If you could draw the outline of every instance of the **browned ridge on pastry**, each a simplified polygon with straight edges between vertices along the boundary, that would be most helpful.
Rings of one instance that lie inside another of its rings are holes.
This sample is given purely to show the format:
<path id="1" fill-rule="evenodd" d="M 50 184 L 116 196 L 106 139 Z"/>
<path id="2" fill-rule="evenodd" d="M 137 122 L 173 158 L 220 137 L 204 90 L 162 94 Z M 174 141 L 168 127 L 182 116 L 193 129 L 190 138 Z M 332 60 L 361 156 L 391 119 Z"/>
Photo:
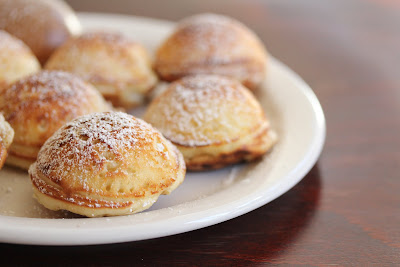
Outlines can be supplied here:
<path id="1" fill-rule="evenodd" d="M 267 53 L 262 43 L 254 33 L 243 24 L 231 18 L 220 15 L 210 14 L 202 14 L 185 19 L 179 23 L 174 32 L 162 43 L 157 52 L 155 63 L 155 68 L 162 80 L 172 81 L 187 75 L 200 74 L 216 74 L 228 76 L 236 79 L 240 81 L 246 86 L 251 89 L 258 87 L 265 77 Z"/>
<path id="2" fill-rule="evenodd" d="M 43 65 L 47 59 L 54 50 L 72 36 L 80 33 L 81 29 L 80 24 L 72 9 L 63 1 L 57 0 L 0 0 L 0 29 L 3 29 L 25 42 L 32 50 Z"/>
<path id="3" fill-rule="evenodd" d="M 260 105 L 248 89 L 235 80 L 215 75 L 198 75 L 186 77 L 171 84 L 166 91 L 154 99 L 146 111 L 144 118 L 163 133 L 165 137 L 175 144 L 184 156 L 188 170 L 214 169 L 245 160 L 250 161 L 259 157 L 269 150 L 276 141 L 276 134 L 270 129 L 270 125 Z"/>
<path id="4" fill-rule="evenodd" d="M 153 88 L 157 82 L 157 78 L 151 67 L 150 58 L 146 49 L 140 44 L 130 40 L 124 36 L 118 33 L 106 32 L 91 32 L 70 40 L 58 49 L 50 58 L 45 67 L 47 69 L 53 69 L 62 70 L 74 73 L 91 83 L 102 93 L 105 98 L 109 100 L 116 106 L 121 106 L 125 108 L 131 108 L 144 103 L 146 93 Z"/>
<path id="5" fill-rule="evenodd" d="M 78 118 L 65 125 L 48 140 L 39 152 L 37 162 L 32 165 L 29 171 L 37 200 L 46 207 L 53 210 L 65 209 L 75 213 L 87 216 L 107 216 L 131 214 L 148 208 L 156 201 L 160 194 L 168 194 L 173 190 L 183 181 L 185 174 L 185 164 L 182 156 L 178 150 L 157 131 L 143 121 L 125 113 L 117 112 L 96 113 Z"/>
<path id="6" fill-rule="evenodd" d="M 7 163 L 24 168 L 28 168 L 30 164 L 34 161 L 40 148 L 47 139 L 58 129 L 65 123 L 78 116 L 95 112 L 110 110 L 110 106 L 96 90 L 89 84 L 83 81 L 79 78 L 69 73 L 57 71 L 43 71 L 20 80 L 4 90 L 0 94 L 0 111 L 3 112 L 5 118 L 11 125 L 15 132 L 14 141 L 11 146 Z"/>

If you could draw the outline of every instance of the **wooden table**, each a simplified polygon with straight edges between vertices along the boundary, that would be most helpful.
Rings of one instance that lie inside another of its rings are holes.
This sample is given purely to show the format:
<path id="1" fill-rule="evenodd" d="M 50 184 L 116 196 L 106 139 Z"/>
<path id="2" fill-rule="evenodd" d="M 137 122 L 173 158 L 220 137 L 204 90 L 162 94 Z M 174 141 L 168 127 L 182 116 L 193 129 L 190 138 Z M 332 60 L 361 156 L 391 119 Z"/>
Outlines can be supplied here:
<path id="1" fill-rule="evenodd" d="M 319 161 L 306 177 L 290 191 L 271 203 L 238 218 L 197 231 L 146 241 L 109 245 L 78 247 L 41 247 L 0 244 L 1 264 L 20 265 L 34 263 L 51 266 L 55 264 L 70 265 L 180 265 L 188 266 L 286 264 L 331 265 L 358 265 L 375 264 L 379 266 L 400 265 L 400 1 L 392 0 L 328 0 L 215 1 L 211 0 L 191 1 L 180 0 L 166 1 L 92 1 L 70 0 L 70 4 L 78 11 L 112 12 L 176 20 L 195 13 L 209 11 L 228 14 L 242 21 L 257 32 L 271 53 L 295 70 L 313 88 L 323 107 L 327 121 L 327 138 L 324 150 Z"/>

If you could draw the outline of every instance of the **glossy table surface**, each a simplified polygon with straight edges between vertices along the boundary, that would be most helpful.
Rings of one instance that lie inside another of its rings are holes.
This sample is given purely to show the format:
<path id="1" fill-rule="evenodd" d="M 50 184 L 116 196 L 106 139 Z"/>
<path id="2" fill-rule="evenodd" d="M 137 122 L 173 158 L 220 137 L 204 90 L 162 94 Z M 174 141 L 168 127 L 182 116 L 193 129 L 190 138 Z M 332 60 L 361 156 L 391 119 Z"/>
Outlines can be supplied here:
<path id="1" fill-rule="evenodd" d="M 285 63 L 301 76 L 313 89 L 322 104 L 327 122 L 327 137 L 325 146 L 319 161 L 304 179 L 290 191 L 274 201 L 245 215 L 211 227 L 173 236 L 137 242 L 108 245 L 77 247 L 47 247 L 0 244 L 1 264 L 8 265 L 103 265 L 178 265 L 191 266 L 289 264 L 326 265 L 357 265 L 374 264 L 378 266 L 400 265 L 400 1 L 392 0 L 286 0 L 214 1 L 210 0 L 194 1 L 177 0 L 169 1 L 156 0 L 150 1 L 91 1 L 69 0 L 70 5 L 77 11 L 110 12 L 177 20 L 192 14 L 206 11 L 226 14 L 241 20 L 256 32 L 265 43 L 270 53 Z"/>

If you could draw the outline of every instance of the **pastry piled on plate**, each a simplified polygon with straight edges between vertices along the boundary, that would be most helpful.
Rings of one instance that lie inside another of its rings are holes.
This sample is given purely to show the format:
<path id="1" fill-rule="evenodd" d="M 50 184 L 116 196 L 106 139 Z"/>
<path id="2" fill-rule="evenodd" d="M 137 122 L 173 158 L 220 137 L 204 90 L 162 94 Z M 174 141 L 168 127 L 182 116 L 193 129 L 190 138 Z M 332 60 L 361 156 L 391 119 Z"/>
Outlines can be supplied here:
<path id="1" fill-rule="evenodd" d="M 38 61 L 29 48 L 20 40 L 16 38 L 4 31 L 0 29 L 0 91 L 6 87 L 17 80 L 24 77 L 34 73 L 40 70 L 40 65 Z"/>
<path id="2" fill-rule="evenodd" d="M 10 125 L 5 121 L 4 117 L 0 112 L 0 169 L 2 168 L 4 164 L 7 157 L 7 152 L 12 142 L 14 136 L 14 132 Z"/>
<path id="3" fill-rule="evenodd" d="M 256 35 L 243 24 L 229 17 L 212 14 L 203 14 L 190 17 L 180 22 L 173 33 L 158 47 L 153 64 L 146 48 L 118 33 L 104 32 L 89 32 L 76 37 L 80 30 L 76 15 L 60 0 L 0 0 L 0 28 L 22 39 L 28 46 L 0 29 L 0 168 L 8 153 L 7 164 L 29 170 L 34 193 L 39 203 L 51 210 L 65 210 L 88 217 L 127 215 L 149 209 L 162 194 L 169 194 L 183 182 L 187 168 L 196 171 L 217 169 L 240 162 L 256 160 L 270 150 L 277 139 L 262 108 L 250 90 L 254 90 L 264 81 L 267 62 L 267 51 Z M 159 78 L 167 89 L 154 98 L 148 107 L 144 116 L 145 121 L 123 112 L 113 112 L 108 100 L 117 107 L 128 109 L 136 107 L 144 103 L 158 83 Z M 40 63 L 44 65 L 45 71 L 40 71 Z"/>
<path id="4" fill-rule="evenodd" d="M 184 180 L 185 172 L 185 164 L 181 153 L 157 131 L 149 124 L 128 114 L 119 112 L 94 113 L 80 117 L 66 124 L 51 137 L 40 150 L 37 161 L 31 167 L 29 172 L 33 185 L 35 195 L 39 202 L 51 210 L 66 210 L 89 217 L 123 215 L 135 213 L 149 208 L 158 198 L 160 194 L 168 194 L 178 186 Z"/>
<path id="5" fill-rule="evenodd" d="M 69 40 L 52 55 L 45 67 L 47 69 L 68 71 L 78 75 L 95 86 L 102 94 L 106 99 L 111 101 L 116 106 L 120 106 L 126 108 L 132 108 L 143 103 L 145 99 L 145 95 L 154 87 L 157 81 L 157 77 L 152 70 L 151 65 L 150 58 L 146 49 L 141 45 L 128 39 L 120 34 L 114 33 L 96 32 L 94 33 L 87 33 L 77 38 Z"/>
<path id="6" fill-rule="evenodd" d="M 42 71 L 20 80 L 4 90 L 0 94 L 0 110 L 15 132 L 14 140 L 10 148 L 8 157 L 6 163 L 15 166 L 25 169 L 29 168 L 30 164 L 34 162 L 40 148 L 49 137 L 65 123 L 81 115 L 97 112 L 107 111 L 112 108 L 103 98 L 96 89 L 76 76 L 68 73 L 57 71 Z"/>
<path id="7" fill-rule="evenodd" d="M 251 161 L 258 158 L 267 152 L 276 141 L 276 134 L 270 129 L 270 125 L 260 105 L 251 92 L 240 83 L 235 80 L 215 75 L 197 75 L 183 78 L 173 83 L 160 95 L 151 102 L 143 118 L 155 127 L 181 151 L 185 159 L 188 170 L 203 170 L 220 168 L 235 163 L 243 161 Z"/>
<path id="8" fill-rule="evenodd" d="M 174 32 L 162 43 L 157 52 L 155 62 L 155 68 L 161 79 L 167 81 L 172 81 L 188 75 L 199 74 L 215 74 L 227 76 L 237 79 L 250 89 L 256 89 L 261 83 L 265 77 L 267 54 L 263 44 L 251 30 L 241 23 L 236 20 L 225 16 L 212 14 L 201 14 L 187 18 L 180 22 Z"/>

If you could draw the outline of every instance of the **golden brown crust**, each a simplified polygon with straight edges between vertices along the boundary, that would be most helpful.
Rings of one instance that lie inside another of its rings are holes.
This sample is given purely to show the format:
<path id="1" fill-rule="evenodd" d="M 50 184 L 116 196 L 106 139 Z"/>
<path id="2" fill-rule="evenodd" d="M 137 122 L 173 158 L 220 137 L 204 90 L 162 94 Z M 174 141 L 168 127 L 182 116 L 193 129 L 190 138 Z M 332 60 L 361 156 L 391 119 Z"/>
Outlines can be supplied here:
<path id="1" fill-rule="evenodd" d="M 185 165 L 182 156 L 179 151 L 158 132 L 145 122 L 125 113 L 115 112 L 111 113 L 97 113 L 77 118 L 64 126 L 51 137 L 41 149 L 36 163 L 32 165 L 29 172 L 37 197 L 42 204 L 51 209 L 66 209 L 85 216 L 106 216 L 130 214 L 140 211 L 151 206 L 160 194 L 168 194 L 183 181 L 185 173 Z"/>
<path id="2" fill-rule="evenodd" d="M 23 42 L 4 31 L 0 29 L 0 90 L 2 90 L 15 81 L 19 79 L 27 76 L 40 70 L 40 65 L 38 61 L 31 51 Z"/>
<path id="3" fill-rule="evenodd" d="M 12 34 L 25 42 L 32 50 L 43 65 L 47 59 L 55 49 L 67 40 L 71 36 L 80 33 L 80 26 L 79 22 L 71 8 L 62 1 L 56 0 L 0 0 L 0 28 Z"/>
<path id="4" fill-rule="evenodd" d="M 273 147 L 277 140 L 275 132 L 266 127 L 265 127 L 250 137 L 251 141 L 247 143 L 242 140 L 231 144 L 217 145 L 213 147 L 202 147 L 196 148 L 197 152 L 193 153 L 193 149 L 175 144 L 181 152 L 187 156 L 187 169 L 193 171 L 200 171 L 218 169 L 237 163 L 245 161 L 249 162 L 256 160 L 261 157 Z"/>
<path id="5" fill-rule="evenodd" d="M 43 71 L 20 80 L 0 93 L 0 109 L 3 113 L 6 119 L 11 125 L 15 132 L 15 136 L 14 141 L 10 149 L 10 159 L 7 163 L 13 164 L 12 158 L 16 157 L 21 159 L 24 166 L 18 163 L 14 164 L 20 167 L 26 167 L 26 162 L 33 162 L 36 158 L 39 149 L 48 138 L 65 123 L 78 116 L 95 112 L 110 110 L 110 106 L 106 103 L 100 94 L 91 86 L 72 74 L 56 71 Z"/>
<path id="6" fill-rule="evenodd" d="M 156 55 L 155 68 L 161 79 L 168 81 L 172 81 L 185 76 L 197 74 L 217 74 L 226 76 L 237 79 L 250 89 L 255 89 L 263 80 L 265 76 L 267 53 L 263 45 L 256 35 L 249 29 L 239 22 L 233 19 L 219 15 L 209 14 L 203 14 L 187 18 L 178 24 L 176 29 L 163 43 L 159 48 Z"/>
<path id="7" fill-rule="evenodd" d="M 237 81 L 220 76 L 212 75 L 189 76 L 174 82 L 160 95 L 153 100 L 146 111 L 144 118 L 163 133 L 165 137 L 178 147 L 185 159 L 188 170 L 216 169 L 231 164 L 245 160 L 250 161 L 259 157 L 268 151 L 276 141 L 276 136 L 272 131 L 261 107 L 252 94 Z"/>
<path id="8" fill-rule="evenodd" d="M 129 108 L 142 104 L 146 93 L 153 88 L 157 81 L 157 77 L 151 68 L 150 58 L 145 48 L 141 45 L 126 38 L 120 34 L 116 33 L 95 32 L 93 33 L 87 33 L 77 38 L 71 39 L 56 51 L 49 60 L 46 65 L 46 69 L 55 69 L 62 70 L 74 73 L 91 83 L 102 93 L 105 98 L 111 101 L 114 105 Z"/>

